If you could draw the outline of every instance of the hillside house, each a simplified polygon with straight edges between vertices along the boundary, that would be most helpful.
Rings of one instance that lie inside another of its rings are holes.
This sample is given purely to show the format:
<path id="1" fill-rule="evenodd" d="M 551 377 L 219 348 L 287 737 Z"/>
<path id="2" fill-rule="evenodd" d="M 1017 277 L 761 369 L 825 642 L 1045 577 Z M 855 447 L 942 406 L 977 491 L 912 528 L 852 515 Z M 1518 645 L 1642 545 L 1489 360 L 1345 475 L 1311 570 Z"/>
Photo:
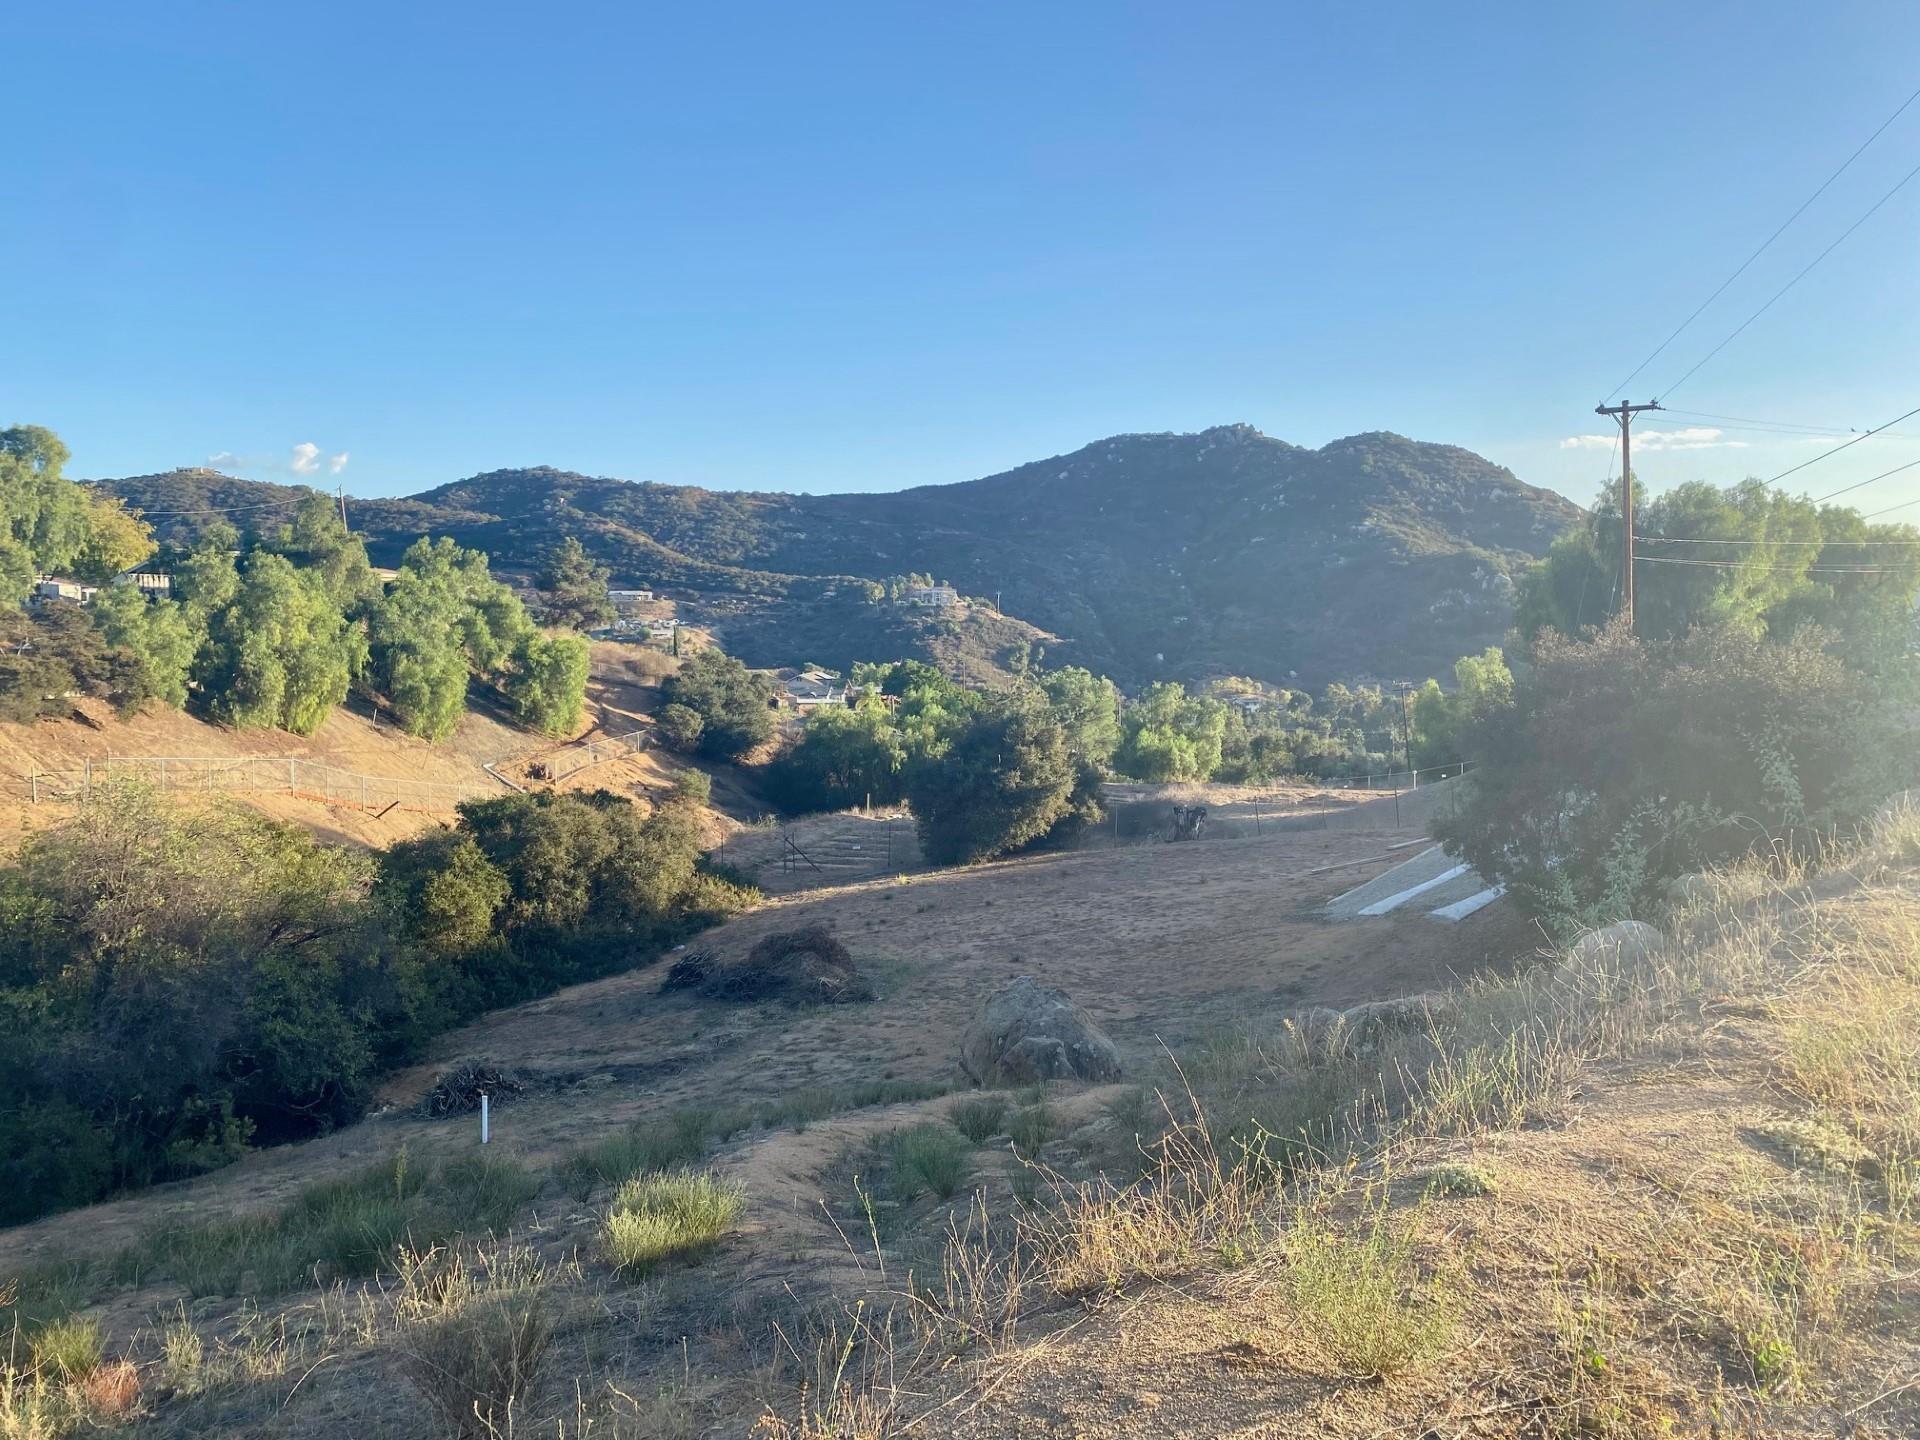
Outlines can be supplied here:
<path id="1" fill-rule="evenodd" d="M 118 585 L 131 585 L 138 589 L 144 598 L 151 600 L 171 599 L 172 577 L 168 572 L 136 568 L 118 574 L 111 583 Z"/>
<path id="2" fill-rule="evenodd" d="M 35 580 L 30 597 L 32 603 L 39 604 L 62 600 L 80 604 L 87 604 L 98 594 L 100 586 L 57 576 L 38 576 Z"/>
<path id="3" fill-rule="evenodd" d="M 607 592 L 609 600 L 617 611 L 625 611 L 639 605 L 653 602 L 655 598 L 654 592 L 649 588 L 611 589 Z"/>
<path id="4" fill-rule="evenodd" d="M 806 673 L 783 681 L 783 693 L 786 703 L 796 710 L 804 713 L 823 706 L 845 704 L 847 694 L 845 685 L 836 685 L 833 677 L 816 673 Z"/>
<path id="5" fill-rule="evenodd" d="M 957 605 L 960 598 L 953 586 L 942 584 L 923 586 L 917 585 L 906 588 L 903 597 L 903 603 L 914 606 L 931 609 L 946 609 Z"/>

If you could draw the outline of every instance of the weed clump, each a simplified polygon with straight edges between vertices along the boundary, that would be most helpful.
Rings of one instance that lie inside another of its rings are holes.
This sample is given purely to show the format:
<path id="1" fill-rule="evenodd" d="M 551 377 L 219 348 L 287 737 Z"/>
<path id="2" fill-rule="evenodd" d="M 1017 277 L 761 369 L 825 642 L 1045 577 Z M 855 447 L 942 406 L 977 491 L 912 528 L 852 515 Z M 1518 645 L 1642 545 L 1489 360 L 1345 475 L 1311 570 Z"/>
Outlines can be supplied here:
<path id="1" fill-rule="evenodd" d="M 1053 1111 L 1044 1103 L 1036 1103 L 1015 1113 L 1007 1124 L 1007 1131 L 1018 1153 L 1030 1156 L 1037 1153 L 1056 1132 L 1056 1119 Z"/>
<path id="2" fill-rule="evenodd" d="M 946 1116 L 953 1126 L 970 1141 L 978 1145 L 1000 1132 L 1009 1108 L 1006 1097 L 997 1095 L 983 1095 L 966 1099 L 953 1106 Z"/>
<path id="3" fill-rule="evenodd" d="M 1410 1233 L 1381 1209 L 1358 1235 L 1345 1234 L 1318 1220 L 1302 1217 L 1287 1236 L 1288 1274 L 1292 1298 L 1340 1364 L 1358 1378 L 1390 1378 L 1435 1357 L 1449 1344 L 1457 1320 L 1453 1297 L 1439 1278 L 1422 1279 Z"/>
<path id="4" fill-rule="evenodd" d="M 971 1174 L 970 1145 L 965 1136 L 950 1126 L 931 1121 L 895 1132 L 888 1143 L 894 1187 L 899 1200 L 910 1200 L 924 1190 L 943 1201 L 955 1194 Z"/>
<path id="5" fill-rule="evenodd" d="M 1428 1176 L 1427 1194 L 1443 1198 L 1478 1198 L 1494 1194 L 1497 1188 L 1493 1173 L 1484 1165 L 1448 1162 L 1435 1166 Z"/>
<path id="6" fill-rule="evenodd" d="M 744 1193 L 737 1185 L 723 1181 L 708 1172 L 674 1172 L 631 1179 L 621 1186 L 605 1219 L 604 1236 L 609 1257 L 618 1271 L 643 1275 L 669 1259 L 689 1257 L 713 1245 L 735 1226 L 744 1207 Z"/>

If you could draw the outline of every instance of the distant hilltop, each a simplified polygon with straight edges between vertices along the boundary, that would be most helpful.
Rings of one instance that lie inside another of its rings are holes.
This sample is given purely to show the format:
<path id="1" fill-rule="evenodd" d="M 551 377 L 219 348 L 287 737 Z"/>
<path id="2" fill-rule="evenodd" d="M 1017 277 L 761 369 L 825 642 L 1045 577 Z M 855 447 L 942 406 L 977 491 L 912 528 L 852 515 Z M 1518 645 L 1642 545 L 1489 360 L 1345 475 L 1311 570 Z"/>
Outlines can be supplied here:
<path id="1" fill-rule="evenodd" d="M 1235 423 L 1188 434 L 1123 434 L 983 479 L 893 492 L 828 495 L 734 492 L 597 477 L 543 467 L 491 471 L 400 499 L 348 499 L 351 525 L 366 535 L 375 560 L 390 563 L 412 540 L 429 531 L 487 551 L 502 571 L 530 571 L 544 546 L 572 534 L 612 569 L 615 582 L 807 605 L 845 580 L 928 574 L 1068 642 L 1073 659 L 1129 684 L 1226 672 L 1309 685 L 1358 674 L 1415 676 L 1441 672 L 1457 655 L 1500 641 L 1510 622 L 1511 579 L 1581 513 L 1575 505 L 1468 450 L 1372 431 L 1308 450 Z M 95 482 L 155 514 L 162 539 L 185 540 L 225 512 L 243 530 L 284 521 L 304 488 L 249 481 L 197 468 Z"/>

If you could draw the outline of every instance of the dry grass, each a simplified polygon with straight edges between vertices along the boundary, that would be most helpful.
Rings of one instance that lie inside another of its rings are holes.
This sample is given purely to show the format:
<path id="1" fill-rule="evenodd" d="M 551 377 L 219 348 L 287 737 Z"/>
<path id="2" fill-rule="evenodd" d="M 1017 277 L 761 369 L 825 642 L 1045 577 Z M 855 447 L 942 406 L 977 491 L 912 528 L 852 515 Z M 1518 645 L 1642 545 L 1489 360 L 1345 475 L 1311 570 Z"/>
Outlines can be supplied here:
<path id="1" fill-rule="evenodd" d="M 548 1300 L 549 1272 L 526 1250 L 487 1251 L 474 1265 L 446 1251 L 404 1256 L 393 1306 L 405 1325 L 401 1347 L 404 1373 L 452 1433 L 460 1437 L 495 1437 L 514 1432 L 516 1410 L 532 1387 L 554 1336 Z"/>
<path id="2" fill-rule="evenodd" d="M 741 1188 L 705 1172 L 673 1172 L 635 1178 L 620 1186 L 602 1229 L 606 1253 L 616 1269 L 629 1274 L 644 1274 L 668 1260 L 688 1258 L 714 1245 L 737 1224 L 746 1200 Z"/>
<path id="3" fill-rule="evenodd" d="M 1359 1222 L 1335 1223 L 1303 1207 L 1285 1232 L 1285 1278 L 1295 1309 L 1311 1326 L 1343 1372 L 1358 1378 L 1385 1379 L 1432 1361 L 1448 1349 L 1457 1326 L 1458 1302 L 1450 1283 L 1438 1275 L 1423 1273 L 1413 1238 L 1414 1217 L 1392 1213 L 1384 1207 L 1369 1207 L 1370 1213 Z"/>

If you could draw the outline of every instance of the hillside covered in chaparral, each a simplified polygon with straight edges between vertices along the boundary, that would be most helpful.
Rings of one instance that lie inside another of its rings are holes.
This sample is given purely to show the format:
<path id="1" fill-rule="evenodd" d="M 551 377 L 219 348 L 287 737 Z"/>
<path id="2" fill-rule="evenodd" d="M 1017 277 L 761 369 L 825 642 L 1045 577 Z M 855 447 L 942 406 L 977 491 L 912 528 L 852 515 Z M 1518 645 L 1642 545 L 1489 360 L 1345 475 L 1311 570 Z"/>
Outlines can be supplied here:
<path id="1" fill-rule="evenodd" d="M 788 663 L 795 648 L 827 664 L 899 658 L 904 631 L 859 583 L 924 573 L 986 603 L 958 619 L 918 621 L 910 638 L 924 658 L 938 658 L 938 637 L 1003 611 L 968 647 L 988 656 L 1025 641 L 1129 684 L 1228 673 L 1311 686 L 1358 676 L 1421 677 L 1502 638 L 1511 620 L 1512 579 L 1580 515 L 1576 507 L 1468 451 L 1376 431 L 1307 450 L 1237 424 L 1190 434 L 1122 435 L 980 480 L 873 494 L 732 493 L 594 477 L 543 468 L 493 471 L 397 500 L 350 500 L 351 522 L 388 565 L 420 534 L 440 534 L 489 553 L 497 570 L 528 572 L 558 536 L 575 535 L 625 583 L 707 598 L 725 644 L 753 664 Z M 155 520 L 161 539 L 187 541 L 216 509 L 258 528 L 285 522 L 303 491 L 193 469 L 97 482 L 141 510 L 172 512 Z"/>

